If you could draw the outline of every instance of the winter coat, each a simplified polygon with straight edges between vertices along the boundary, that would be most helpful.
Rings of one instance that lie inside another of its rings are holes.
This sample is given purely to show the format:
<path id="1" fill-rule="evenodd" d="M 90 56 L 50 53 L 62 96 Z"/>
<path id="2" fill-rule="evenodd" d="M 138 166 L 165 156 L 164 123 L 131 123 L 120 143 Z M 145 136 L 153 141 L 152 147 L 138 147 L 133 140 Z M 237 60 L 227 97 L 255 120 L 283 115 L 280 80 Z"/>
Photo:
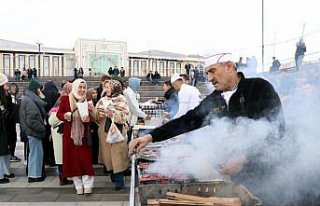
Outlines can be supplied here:
<path id="1" fill-rule="evenodd" d="M 176 114 L 178 110 L 179 106 L 178 94 L 177 93 L 174 89 L 175 88 L 170 88 L 169 90 L 165 92 L 164 96 L 166 101 L 165 101 L 169 115 L 169 119 L 172 119 Z"/>
<path id="2" fill-rule="evenodd" d="M 67 121 L 64 117 L 65 112 L 72 112 L 70 106 L 69 99 L 69 95 L 64 95 L 66 96 L 61 96 L 60 100 L 61 100 L 59 108 L 57 114 L 56 114 L 59 120 L 64 121 L 63 132 L 63 176 L 66 177 L 84 176 L 82 175 L 94 176 L 94 171 L 92 165 L 92 156 L 91 149 L 88 145 L 86 136 L 82 138 L 82 145 L 75 145 L 73 140 L 71 137 L 72 121 Z M 88 128 L 86 124 L 84 126 L 84 134 L 87 134 L 87 130 Z"/>
<path id="3" fill-rule="evenodd" d="M 52 107 L 53 107 L 60 95 L 58 88 L 56 86 L 53 81 L 49 81 L 45 83 L 44 90 L 42 91 L 45 96 L 45 97 L 44 101 L 48 103 L 47 104 L 45 108 L 47 113 L 49 112 Z"/>
<path id="4" fill-rule="evenodd" d="M 58 129 L 59 129 L 58 125 L 59 125 L 63 122 L 56 117 L 57 112 L 58 108 L 52 108 L 50 115 L 48 119 L 48 123 L 50 124 L 51 128 L 51 133 L 53 145 L 55 161 L 56 164 L 62 164 L 62 138 L 63 138 L 61 133 L 58 133 Z"/>
<path id="5" fill-rule="evenodd" d="M 127 140 L 111 144 L 106 141 L 107 133 L 110 126 L 108 128 L 108 122 L 110 123 L 110 118 L 101 118 L 96 111 L 95 116 L 97 120 L 99 125 L 98 131 L 99 139 L 99 162 L 104 164 L 109 172 L 110 171 L 113 170 L 114 173 L 122 172 L 126 170 L 129 166 L 128 149 Z M 119 95 L 116 97 L 108 97 L 106 96 L 100 99 L 101 100 L 97 103 L 97 107 L 99 107 L 99 102 L 101 101 L 108 102 L 112 102 L 115 108 L 114 117 L 114 121 L 120 131 L 124 137 L 127 137 L 127 131 L 128 127 L 127 122 L 128 122 L 129 110 L 126 99 L 123 95 Z M 104 105 L 108 105 L 105 102 Z"/>
<path id="6" fill-rule="evenodd" d="M 4 122 L 3 114 L 3 110 L 1 108 L 0 110 L 0 132 L 1 130 L 0 135 L 0 156 L 9 154 L 8 141 L 6 130 Z"/>
<path id="7" fill-rule="evenodd" d="M 26 89 L 25 93 L 25 97 L 23 98 L 21 102 L 19 115 L 20 119 L 20 123 L 22 131 L 28 136 L 32 136 L 37 138 L 42 139 L 45 137 L 46 133 L 46 129 L 45 122 L 46 116 L 45 107 L 46 103 L 38 96 L 33 92 L 27 89 Z"/>

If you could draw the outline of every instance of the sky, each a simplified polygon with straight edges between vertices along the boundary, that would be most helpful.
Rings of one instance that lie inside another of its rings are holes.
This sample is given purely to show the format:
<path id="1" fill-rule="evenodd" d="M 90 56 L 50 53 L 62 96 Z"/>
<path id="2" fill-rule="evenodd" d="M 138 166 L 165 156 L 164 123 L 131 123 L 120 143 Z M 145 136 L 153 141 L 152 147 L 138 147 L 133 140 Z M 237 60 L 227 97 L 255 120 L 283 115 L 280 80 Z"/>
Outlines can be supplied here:
<path id="1" fill-rule="evenodd" d="M 197 54 L 206 56 L 221 52 L 232 52 L 240 56 L 255 56 L 261 62 L 262 28 L 262 0 L 187 0 L 183 1 L 175 0 L 44 0 L 2 0 L 0 10 L 0 38 L 10 40 L 32 44 L 39 42 L 48 47 L 67 48 L 72 48 L 77 38 L 103 39 L 128 42 L 128 52 L 137 52 L 155 49 L 185 54 Z M 304 30 L 307 52 L 313 53 L 319 51 L 320 39 L 320 13 L 316 4 L 316 0 L 264 0 L 265 56 L 266 61 L 271 61 L 272 55 L 283 61 L 289 58 L 293 58 L 296 42 Z"/>

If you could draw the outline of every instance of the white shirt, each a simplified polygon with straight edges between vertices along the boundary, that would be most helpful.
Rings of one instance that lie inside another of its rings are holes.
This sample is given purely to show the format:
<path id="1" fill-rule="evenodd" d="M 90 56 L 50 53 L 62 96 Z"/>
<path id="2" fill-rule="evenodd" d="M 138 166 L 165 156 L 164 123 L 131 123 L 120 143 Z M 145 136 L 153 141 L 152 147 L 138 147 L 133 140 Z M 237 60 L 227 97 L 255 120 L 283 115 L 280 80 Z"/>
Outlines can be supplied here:
<path id="1" fill-rule="evenodd" d="M 236 92 L 237 88 L 236 88 L 233 90 L 224 92 L 221 94 L 225 100 L 228 107 L 229 107 L 229 102 L 232 95 Z"/>
<path id="2" fill-rule="evenodd" d="M 179 108 L 176 114 L 173 119 L 177 118 L 183 115 L 188 111 L 194 108 L 199 105 L 200 101 L 201 101 L 200 96 L 201 95 L 198 89 L 197 88 L 183 83 L 178 93 L 179 107 Z"/>

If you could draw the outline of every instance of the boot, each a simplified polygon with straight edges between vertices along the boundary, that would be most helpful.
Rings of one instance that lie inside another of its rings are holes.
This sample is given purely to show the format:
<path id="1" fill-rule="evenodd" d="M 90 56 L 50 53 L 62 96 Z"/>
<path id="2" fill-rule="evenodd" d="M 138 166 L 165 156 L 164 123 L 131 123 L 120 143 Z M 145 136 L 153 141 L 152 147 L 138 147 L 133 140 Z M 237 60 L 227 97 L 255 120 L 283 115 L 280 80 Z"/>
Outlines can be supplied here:
<path id="1" fill-rule="evenodd" d="M 124 177 L 123 172 L 118 172 L 120 173 L 116 173 L 114 174 L 115 182 L 115 190 L 120 190 L 125 188 L 124 183 Z"/>
<path id="2" fill-rule="evenodd" d="M 115 173 L 114 175 L 113 170 L 111 170 L 110 172 L 109 170 L 110 180 L 113 182 L 111 183 L 115 183 Z"/>
<path id="3" fill-rule="evenodd" d="M 73 181 L 68 180 L 67 178 L 63 177 L 63 172 L 62 165 L 60 164 L 56 165 L 58 166 L 58 169 L 59 181 L 60 179 L 59 184 L 62 185 L 66 185 L 73 184 Z"/>

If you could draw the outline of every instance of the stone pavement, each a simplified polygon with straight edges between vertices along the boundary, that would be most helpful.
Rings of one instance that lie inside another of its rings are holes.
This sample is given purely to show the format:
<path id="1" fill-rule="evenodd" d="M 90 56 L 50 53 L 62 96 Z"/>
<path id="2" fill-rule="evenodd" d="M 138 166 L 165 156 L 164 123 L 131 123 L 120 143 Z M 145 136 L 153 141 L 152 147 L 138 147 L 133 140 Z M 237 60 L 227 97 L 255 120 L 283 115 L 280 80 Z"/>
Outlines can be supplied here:
<path id="1" fill-rule="evenodd" d="M 59 179 L 57 176 L 56 167 L 46 167 L 46 172 L 47 176 L 46 181 L 34 183 L 28 183 L 25 173 L 25 168 L 24 161 L 11 163 L 12 172 L 14 173 L 16 177 L 10 179 L 10 183 L 6 184 L 0 184 L 0 206 L 52 206 L 60 205 L 71 206 L 83 206 L 81 205 L 98 206 L 102 205 L 109 206 L 125 206 L 129 204 L 130 177 L 126 177 L 126 189 L 121 191 L 115 191 L 114 186 L 109 177 L 103 173 L 103 169 L 101 165 L 96 165 L 94 166 L 96 174 L 95 181 L 95 186 L 91 195 L 76 195 L 75 190 L 73 185 L 69 185 L 59 186 Z M 17 144 L 16 155 L 23 160 L 23 143 L 19 141 Z"/>

